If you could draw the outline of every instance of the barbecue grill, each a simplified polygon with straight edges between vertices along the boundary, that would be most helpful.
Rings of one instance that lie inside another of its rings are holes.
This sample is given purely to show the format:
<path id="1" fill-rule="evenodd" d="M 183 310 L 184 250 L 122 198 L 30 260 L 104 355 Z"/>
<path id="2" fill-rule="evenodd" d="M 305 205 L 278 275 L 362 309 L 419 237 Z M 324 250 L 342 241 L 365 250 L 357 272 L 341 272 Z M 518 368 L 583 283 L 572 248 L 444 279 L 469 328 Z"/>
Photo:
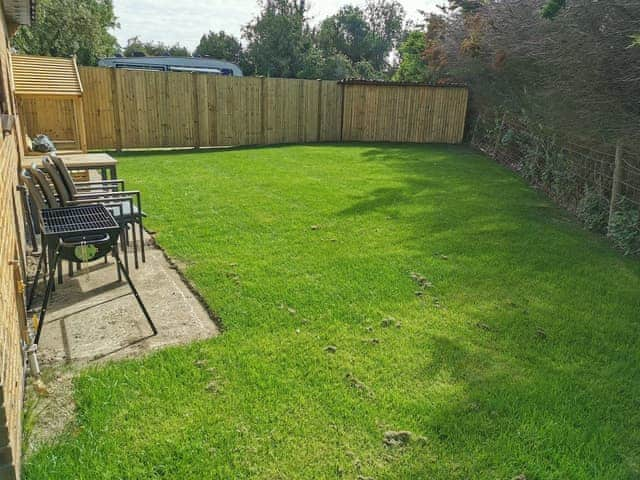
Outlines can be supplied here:
<path id="1" fill-rule="evenodd" d="M 117 241 L 122 228 L 104 206 L 100 204 L 89 204 L 78 206 L 49 209 L 43 209 L 40 213 L 41 229 L 43 236 L 43 246 L 49 254 L 51 260 L 48 279 L 35 337 L 33 344 L 37 345 L 41 334 L 51 293 L 55 284 L 55 272 L 60 266 L 62 260 L 81 263 L 99 259 L 111 252 L 115 259 L 119 280 L 123 274 L 154 334 L 157 334 L 157 330 L 131 280 L 128 272 L 121 262 L 117 246 Z M 32 303 L 35 291 L 38 285 L 43 259 L 47 254 L 43 251 L 38 264 L 34 281 L 29 297 L 28 306 Z"/>

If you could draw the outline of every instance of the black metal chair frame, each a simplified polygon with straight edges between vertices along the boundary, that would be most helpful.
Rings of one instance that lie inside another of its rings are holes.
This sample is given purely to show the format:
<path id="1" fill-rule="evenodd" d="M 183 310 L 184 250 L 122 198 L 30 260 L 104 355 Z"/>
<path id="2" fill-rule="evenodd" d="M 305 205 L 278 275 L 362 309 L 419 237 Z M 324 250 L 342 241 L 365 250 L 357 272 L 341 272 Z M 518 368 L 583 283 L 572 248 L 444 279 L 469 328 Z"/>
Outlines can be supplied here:
<path id="1" fill-rule="evenodd" d="M 125 193 L 134 196 L 136 200 L 137 211 L 135 221 L 139 226 L 140 239 L 143 239 L 143 230 L 144 232 L 143 220 L 146 215 L 142 209 L 140 192 L 136 190 L 126 190 L 124 180 L 122 179 L 116 179 L 82 182 L 75 182 L 70 171 L 65 164 L 62 158 L 53 153 L 49 157 L 44 159 L 44 163 L 52 163 L 57 169 L 60 175 L 72 197 L 79 196 L 86 198 L 90 195 L 95 194 L 94 190 L 98 187 L 109 188 L 122 189 L 121 194 Z M 144 242 L 141 242 L 141 249 L 142 261 L 145 262 L 145 253 Z"/>
<path id="2" fill-rule="evenodd" d="M 124 190 L 124 181 L 118 179 L 93 182 L 74 182 L 71 174 L 60 157 L 52 155 L 42 159 L 43 167 L 52 181 L 62 205 L 75 204 L 84 201 L 91 201 L 99 203 L 112 202 L 114 198 L 126 196 L 131 197 L 132 201 L 128 203 L 129 209 L 122 208 L 122 215 L 113 215 L 122 225 L 131 225 L 134 251 L 134 267 L 139 268 L 135 224 L 138 223 L 139 231 L 142 263 L 146 261 L 144 239 L 143 219 L 145 215 L 141 206 L 141 193 L 136 190 Z"/>

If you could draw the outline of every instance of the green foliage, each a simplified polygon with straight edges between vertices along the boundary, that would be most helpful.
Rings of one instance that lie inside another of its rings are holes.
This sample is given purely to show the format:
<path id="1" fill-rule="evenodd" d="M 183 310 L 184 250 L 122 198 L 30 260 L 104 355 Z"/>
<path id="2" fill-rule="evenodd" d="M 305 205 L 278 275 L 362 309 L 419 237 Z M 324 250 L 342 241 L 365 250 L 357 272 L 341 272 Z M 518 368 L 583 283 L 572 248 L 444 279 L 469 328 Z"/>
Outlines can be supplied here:
<path id="1" fill-rule="evenodd" d="M 83 370 L 74 383 L 78 417 L 67 432 L 25 458 L 25 480 L 342 479 L 370 478 L 390 480 L 517 479 L 619 480 L 636 478 L 640 440 L 638 343 L 639 261 L 623 257 L 582 229 L 520 179 L 485 156 L 465 148 L 428 145 L 343 144 L 206 150 L 201 152 L 143 152 L 118 155 L 119 171 L 131 188 L 143 191 L 148 225 L 167 254 L 187 266 L 184 272 L 226 327 L 220 337 L 155 352 L 135 360 L 105 363 Z M 383 442 L 386 430 L 413 432 L 406 446 L 386 446 Z M 426 288 L 415 281 L 422 274 L 432 285 Z"/>
<path id="2" fill-rule="evenodd" d="M 609 207 L 609 202 L 607 198 L 599 192 L 590 187 L 587 187 L 583 197 L 581 198 L 576 211 L 578 217 L 588 229 L 598 233 L 604 234 L 607 230 Z"/>
<path id="3" fill-rule="evenodd" d="M 312 45 L 312 40 L 305 17 L 305 11 L 302 5 L 295 1 L 289 0 L 271 0 L 262 4 L 262 9 L 257 17 L 243 29 L 243 36 L 248 42 L 246 52 L 247 60 L 254 74 L 272 77 L 283 77 L 296 78 L 308 65 L 307 56 Z"/>
<path id="4" fill-rule="evenodd" d="M 39 0 L 36 4 L 36 22 L 30 27 L 21 27 L 13 39 L 13 46 L 21 53 L 35 55 L 69 57 L 76 54 L 78 63 L 84 65 L 97 65 L 97 59 L 115 54 L 117 47 L 117 40 L 108 31 L 117 26 L 112 0 Z"/>
<path id="5" fill-rule="evenodd" d="M 359 75 L 348 57 L 342 53 L 336 53 L 328 56 L 321 55 L 322 61 L 322 71 L 318 78 L 330 80 L 337 80 L 356 77 Z"/>
<path id="6" fill-rule="evenodd" d="M 394 75 L 393 79 L 399 81 L 426 81 L 429 77 L 429 73 L 426 62 L 423 58 L 424 52 L 426 48 L 426 40 L 424 31 L 415 30 L 409 33 L 406 38 L 399 46 L 398 51 L 400 58 L 399 68 Z"/>
<path id="7" fill-rule="evenodd" d="M 173 45 L 167 45 L 162 42 L 156 42 L 152 41 L 144 42 L 137 36 L 128 40 L 127 45 L 122 52 L 125 57 L 131 57 L 142 54 L 146 56 L 189 56 L 190 53 L 187 48 L 177 43 Z"/>
<path id="8" fill-rule="evenodd" d="M 638 207 L 623 197 L 619 202 L 609 225 L 608 235 L 613 241 L 616 246 L 623 251 L 625 255 L 640 254 L 640 212 Z"/>
<path id="9" fill-rule="evenodd" d="M 371 37 L 370 30 L 364 15 L 364 11 L 358 7 L 352 5 L 342 6 L 335 15 L 329 17 L 322 21 L 317 36 L 319 47 L 324 51 L 330 53 L 340 53 L 346 56 L 352 63 L 371 56 L 372 52 Z"/>
<path id="10" fill-rule="evenodd" d="M 553 19 L 566 5 L 566 0 L 548 0 L 543 7 L 541 13 L 544 18 L 549 19 Z"/>
<path id="11" fill-rule="evenodd" d="M 387 56 L 403 34 L 403 28 L 405 12 L 401 4 L 397 1 L 369 0 L 364 10 L 352 5 L 344 6 L 334 15 L 327 18 L 321 22 L 317 35 L 318 46 L 328 55 L 339 53 L 345 55 L 354 65 L 360 62 L 368 62 L 376 73 L 388 69 Z M 375 74 L 363 78 L 374 78 L 379 75 Z M 355 67 L 359 72 L 362 68 Z"/>
<path id="12" fill-rule="evenodd" d="M 460 9 L 464 13 L 471 13 L 475 12 L 480 9 L 482 5 L 486 3 L 486 0 L 449 0 L 449 9 L 452 10 Z"/>
<path id="13" fill-rule="evenodd" d="M 235 37 L 222 31 L 215 33 L 211 31 L 207 34 L 202 36 L 200 41 L 194 52 L 195 56 L 207 56 L 232 62 L 236 64 L 242 63 L 243 59 L 243 50 L 240 41 Z"/>

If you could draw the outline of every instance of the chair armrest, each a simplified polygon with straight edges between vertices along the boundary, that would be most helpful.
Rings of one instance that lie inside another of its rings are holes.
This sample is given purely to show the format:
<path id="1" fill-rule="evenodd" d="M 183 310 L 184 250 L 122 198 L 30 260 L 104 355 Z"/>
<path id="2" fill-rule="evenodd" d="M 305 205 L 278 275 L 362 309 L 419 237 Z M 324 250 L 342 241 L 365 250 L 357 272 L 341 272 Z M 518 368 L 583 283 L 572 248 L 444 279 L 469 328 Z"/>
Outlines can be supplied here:
<path id="1" fill-rule="evenodd" d="M 78 191 L 95 190 L 98 188 L 102 188 L 111 191 L 117 191 L 121 188 L 123 191 L 125 188 L 125 184 L 124 180 L 117 179 L 115 180 L 95 181 L 81 182 L 74 182 L 75 187 Z"/>
<path id="2" fill-rule="evenodd" d="M 130 190 L 132 191 L 101 192 L 79 193 L 76 197 L 76 199 L 102 199 L 100 198 L 108 199 L 112 199 L 113 197 L 124 196 L 131 197 L 135 197 L 138 208 L 141 213 L 141 196 L 140 191 L 136 191 Z"/>
<path id="3" fill-rule="evenodd" d="M 124 214 L 122 207 L 122 203 L 126 202 L 129 203 L 130 211 L 133 215 L 133 197 L 129 196 L 121 196 L 119 197 L 112 197 L 104 200 L 93 198 L 76 199 L 69 201 L 69 205 L 77 205 L 94 204 L 98 203 L 107 206 L 117 207 L 120 211 L 120 215 Z"/>

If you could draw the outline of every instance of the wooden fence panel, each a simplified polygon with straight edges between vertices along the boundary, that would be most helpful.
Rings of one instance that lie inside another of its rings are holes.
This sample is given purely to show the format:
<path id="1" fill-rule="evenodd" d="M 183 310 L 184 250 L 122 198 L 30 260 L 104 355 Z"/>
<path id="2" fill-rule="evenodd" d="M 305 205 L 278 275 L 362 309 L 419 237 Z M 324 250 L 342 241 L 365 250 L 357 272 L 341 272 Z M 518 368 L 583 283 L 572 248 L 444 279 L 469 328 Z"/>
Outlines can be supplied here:
<path id="1" fill-rule="evenodd" d="M 201 74 L 154 72 L 82 67 L 80 71 L 84 89 L 84 106 L 89 149 L 219 146 L 340 141 L 429 142 L 459 143 L 463 137 L 468 93 L 465 87 L 396 86 L 372 84 L 340 84 L 330 81 L 246 77 L 221 77 Z"/>
<path id="2" fill-rule="evenodd" d="M 90 67 L 84 67 L 79 70 L 82 83 L 85 87 L 83 97 L 87 142 L 90 148 L 101 149 L 114 148 L 117 144 L 114 116 L 113 84 L 112 80 L 113 76 L 112 71 L 104 68 Z"/>
<path id="3" fill-rule="evenodd" d="M 346 84 L 344 96 L 344 111 L 342 136 L 344 141 L 377 141 L 431 143 L 460 143 L 463 137 L 468 95 L 467 89 L 463 87 L 372 85 Z"/>
<path id="4" fill-rule="evenodd" d="M 321 81 L 319 95 L 319 136 L 318 141 L 323 142 L 331 142 L 340 141 L 342 126 L 342 97 L 343 87 L 335 82 L 331 81 Z"/>

